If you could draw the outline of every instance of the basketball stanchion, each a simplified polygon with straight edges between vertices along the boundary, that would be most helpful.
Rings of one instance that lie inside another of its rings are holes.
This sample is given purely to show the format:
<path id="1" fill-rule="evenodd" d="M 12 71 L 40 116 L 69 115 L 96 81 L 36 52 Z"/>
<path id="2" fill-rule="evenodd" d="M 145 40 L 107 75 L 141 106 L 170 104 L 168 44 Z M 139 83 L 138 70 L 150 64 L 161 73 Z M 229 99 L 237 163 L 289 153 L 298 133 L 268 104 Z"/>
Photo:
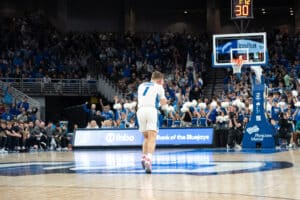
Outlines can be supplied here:
<path id="1" fill-rule="evenodd" d="M 223 34 L 213 35 L 213 42 L 212 65 L 216 68 L 231 68 L 234 75 L 241 81 L 242 67 L 250 67 L 255 74 L 252 78 L 252 87 L 253 109 L 250 119 L 244 130 L 242 145 L 243 148 L 275 148 L 275 144 L 274 137 L 275 131 L 273 127 L 269 122 L 266 116 L 265 107 L 265 93 L 266 89 L 264 77 L 262 75 L 262 67 L 266 65 L 268 60 L 267 53 L 266 33 L 244 33 L 240 34 Z"/>

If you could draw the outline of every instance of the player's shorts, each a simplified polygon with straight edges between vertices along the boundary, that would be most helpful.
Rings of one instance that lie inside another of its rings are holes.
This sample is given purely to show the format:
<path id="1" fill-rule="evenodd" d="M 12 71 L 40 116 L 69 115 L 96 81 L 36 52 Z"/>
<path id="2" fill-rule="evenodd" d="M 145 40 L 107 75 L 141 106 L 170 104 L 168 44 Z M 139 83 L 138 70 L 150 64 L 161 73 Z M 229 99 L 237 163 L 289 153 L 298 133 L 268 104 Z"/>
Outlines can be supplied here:
<path id="1" fill-rule="evenodd" d="M 139 129 L 142 133 L 143 132 L 151 130 L 149 131 L 158 131 L 158 116 L 157 109 L 153 107 L 142 107 L 138 109 L 137 113 L 137 117 L 139 125 Z"/>

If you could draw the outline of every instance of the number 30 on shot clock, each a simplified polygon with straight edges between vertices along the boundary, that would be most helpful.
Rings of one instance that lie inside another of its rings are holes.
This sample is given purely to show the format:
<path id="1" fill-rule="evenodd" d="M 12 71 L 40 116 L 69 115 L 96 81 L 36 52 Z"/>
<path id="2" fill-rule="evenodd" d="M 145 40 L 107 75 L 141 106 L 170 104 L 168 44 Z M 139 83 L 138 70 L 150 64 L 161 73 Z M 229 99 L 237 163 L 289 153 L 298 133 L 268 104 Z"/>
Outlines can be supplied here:
<path id="1" fill-rule="evenodd" d="M 253 18 L 253 0 L 231 0 L 231 18 L 234 19 L 244 19 Z"/>

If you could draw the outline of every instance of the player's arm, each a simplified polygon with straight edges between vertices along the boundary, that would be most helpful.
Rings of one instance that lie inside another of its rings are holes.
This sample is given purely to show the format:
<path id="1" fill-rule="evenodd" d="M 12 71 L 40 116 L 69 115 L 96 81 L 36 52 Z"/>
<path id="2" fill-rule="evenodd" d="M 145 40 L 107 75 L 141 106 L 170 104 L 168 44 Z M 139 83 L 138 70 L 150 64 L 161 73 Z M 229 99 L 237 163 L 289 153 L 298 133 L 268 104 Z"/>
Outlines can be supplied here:
<path id="1" fill-rule="evenodd" d="M 5 130 L 6 135 L 11 136 L 13 136 L 11 132 L 9 130 Z"/>
<path id="2" fill-rule="evenodd" d="M 100 110 L 103 111 L 104 110 L 104 106 L 103 103 L 102 98 L 99 98 L 99 100 Z"/>
<path id="3" fill-rule="evenodd" d="M 85 102 L 85 104 L 83 104 L 83 110 L 87 113 L 91 112 L 89 111 L 91 110 L 87 108 L 88 102 Z"/>
<path id="4" fill-rule="evenodd" d="M 158 94 L 160 102 L 161 107 L 164 111 L 168 106 L 167 103 L 167 99 L 165 95 L 165 92 L 162 86 L 160 86 L 159 89 Z"/>
<path id="5" fill-rule="evenodd" d="M 163 105 L 167 105 L 167 99 L 166 98 L 162 98 L 160 99 L 160 103 L 163 107 Z"/>

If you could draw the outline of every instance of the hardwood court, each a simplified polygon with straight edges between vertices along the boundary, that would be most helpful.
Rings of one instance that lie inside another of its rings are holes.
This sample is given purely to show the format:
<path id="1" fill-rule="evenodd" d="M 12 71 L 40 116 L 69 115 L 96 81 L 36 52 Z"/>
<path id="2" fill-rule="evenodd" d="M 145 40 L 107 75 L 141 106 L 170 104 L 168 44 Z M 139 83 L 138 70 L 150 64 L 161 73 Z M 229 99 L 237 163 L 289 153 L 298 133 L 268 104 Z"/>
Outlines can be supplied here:
<path id="1" fill-rule="evenodd" d="M 226 151 L 226 149 L 168 149 L 158 150 L 153 165 L 153 174 L 149 175 L 144 173 L 140 165 L 140 149 L 135 150 L 112 150 L 90 151 L 25 153 L 13 154 L 0 154 L 0 200 L 27 199 L 65 199 L 81 200 L 106 199 L 154 200 L 179 199 L 229 199 L 233 200 L 238 199 L 248 200 L 257 199 L 300 199 L 300 192 L 299 188 L 300 182 L 300 150 L 270 151 Z"/>

